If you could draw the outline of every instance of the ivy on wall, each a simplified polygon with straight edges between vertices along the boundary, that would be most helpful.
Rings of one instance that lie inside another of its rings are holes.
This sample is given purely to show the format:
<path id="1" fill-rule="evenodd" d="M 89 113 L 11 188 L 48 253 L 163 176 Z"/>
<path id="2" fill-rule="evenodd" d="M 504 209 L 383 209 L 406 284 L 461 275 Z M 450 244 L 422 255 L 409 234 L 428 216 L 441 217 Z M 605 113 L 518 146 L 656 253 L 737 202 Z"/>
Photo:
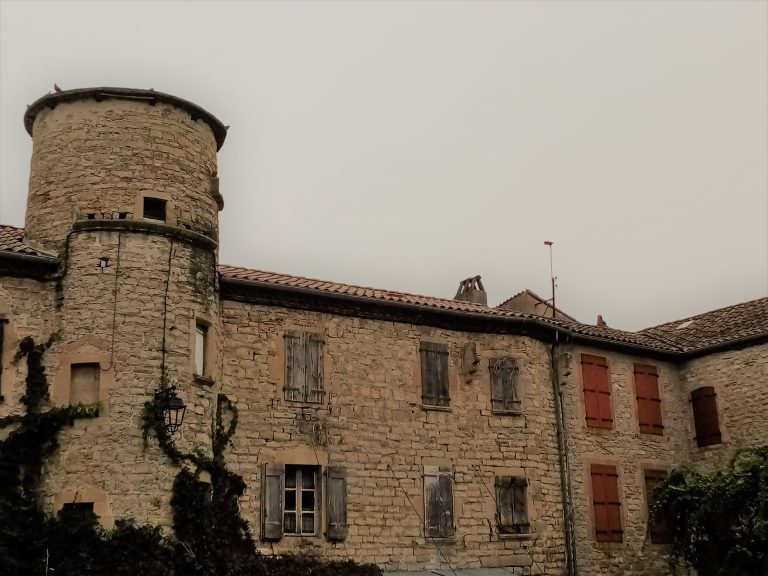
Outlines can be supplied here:
<path id="1" fill-rule="evenodd" d="M 653 513 L 666 523 L 672 542 L 673 556 L 694 568 L 699 576 L 763 576 L 768 574 L 768 446 L 740 450 L 725 468 L 709 473 L 702 473 L 686 468 L 673 471 L 665 483 L 658 489 Z"/>
<path id="2" fill-rule="evenodd" d="M 130 519 L 117 520 L 114 529 L 107 531 L 99 527 L 95 514 L 66 509 L 53 516 L 44 512 L 39 497 L 45 462 L 57 449 L 59 432 L 80 418 L 91 418 L 98 414 L 97 408 L 84 406 L 52 407 L 47 405 L 49 394 L 43 359 L 54 338 L 41 345 L 26 337 L 20 344 L 15 361 L 26 358 L 27 370 L 25 392 L 21 399 L 25 413 L 0 419 L 0 430 L 12 428 L 4 441 L 0 441 L 0 567 L 6 576 L 27 576 L 33 574 L 53 576 L 135 576 L 310 576 L 379 576 L 380 570 L 372 565 L 359 565 L 352 562 L 323 562 L 311 557 L 293 556 L 267 557 L 258 553 L 245 520 L 240 516 L 238 502 L 245 489 L 244 480 L 225 466 L 224 452 L 237 428 L 237 408 L 223 395 L 218 396 L 211 457 L 200 451 L 185 453 L 179 450 L 163 424 L 162 416 L 151 401 L 145 404 L 142 423 L 146 443 L 153 434 L 168 458 L 180 468 L 173 485 L 171 504 L 173 512 L 174 535 L 169 535 L 153 525 L 138 526 Z M 210 484 L 198 481 L 204 471 L 210 476 Z"/>

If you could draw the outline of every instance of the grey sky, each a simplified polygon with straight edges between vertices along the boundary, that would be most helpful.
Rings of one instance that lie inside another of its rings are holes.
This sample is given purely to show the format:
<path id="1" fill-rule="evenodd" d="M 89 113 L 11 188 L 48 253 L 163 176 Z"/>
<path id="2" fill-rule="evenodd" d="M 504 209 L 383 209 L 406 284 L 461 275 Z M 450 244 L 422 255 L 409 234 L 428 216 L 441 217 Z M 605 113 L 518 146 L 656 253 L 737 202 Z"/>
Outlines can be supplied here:
<path id="1" fill-rule="evenodd" d="M 451 298 L 460 279 L 481 273 L 493 305 L 525 287 L 549 296 L 548 262 L 543 240 L 555 240 L 555 269 L 559 278 L 558 305 L 587 323 L 601 312 L 611 327 L 636 329 L 768 294 L 768 3 L 760 0 L 740 2 L 335 2 L 19 2 L 1 1 L 0 26 L 0 223 L 22 225 L 32 144 L 21 123 L 25 106 L 58 84 L 64 88 L 106 85 L 153 88 L 193 100 L 232 126 L 218 160 L 225 205 L 221 218 L 221 259 L 224 263 Z"/>

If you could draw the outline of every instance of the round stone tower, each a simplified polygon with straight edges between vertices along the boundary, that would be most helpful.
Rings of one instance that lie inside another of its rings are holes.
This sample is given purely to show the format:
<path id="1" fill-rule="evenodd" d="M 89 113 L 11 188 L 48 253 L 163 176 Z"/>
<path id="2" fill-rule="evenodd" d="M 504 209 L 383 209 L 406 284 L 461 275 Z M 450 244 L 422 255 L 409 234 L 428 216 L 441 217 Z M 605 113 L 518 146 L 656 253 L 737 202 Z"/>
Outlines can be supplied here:
<path id="1" fill-rule="evenodd" d="M 168 523 L 172 481 L 176 472 L 153 441 L 145 448 L 141 428 L 143 406 L 160 387 L 175 386 L 187 407 L 185 421 L 174 437 L 181 450 L 210 449 L 210 436 L 221 372 L 221 330 L 217 285 L 218 212 L 224 204 L 218 190 L 217 155 L 227 130 L 217 118 L 186 100 L 151 90 L 92 88 L 48 94 L 29 107 L 23 120 L 34 141 L 26 219 L 25 242 L 59 256 L 62 265 L 55 279 L 54 310 L 57 341 L 45 356 L 54 404 L 100 403 L 99 418 L 81 422 L 65 433 L 46 482 L 46 494 L 54 509 L 71 499 L 93 502 L 95 511 L 108 526 L 112 518 L 132 517 L 142 522 Z"/>

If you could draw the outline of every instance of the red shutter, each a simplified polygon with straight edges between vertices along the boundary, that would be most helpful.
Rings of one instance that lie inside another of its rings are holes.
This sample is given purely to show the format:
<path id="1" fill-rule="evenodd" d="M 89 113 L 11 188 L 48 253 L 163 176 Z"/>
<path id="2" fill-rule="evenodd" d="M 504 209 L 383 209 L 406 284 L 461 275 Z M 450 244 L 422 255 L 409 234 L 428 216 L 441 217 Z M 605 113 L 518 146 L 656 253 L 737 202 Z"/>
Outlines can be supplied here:
<path id="1" fill-rule="evenodd" d="M 713 387 L 709 386 L 707 387 L 702 387 L 692 391 L 691 396 L 696 432 L 696 438 L 698 446 L 702 447 L 721 443 L 721 437 L 717 407 L 716 394 Z"/>
<path id="2" fill-rule="evenodd" d="M 611 405 L 611 385 L 609 380 L 607 363 L 606 358 L 582 354 L 581 358 L 582 364 L 582 377 L 584 396 L 586 421 L 588 426 L 593 427 L 611 429 L 613 424 Z"/>
<path id="3" fill-rule="evenodd" d="M 621 517 L 621 505 L 618 488 L 618 474 L 615 466 L 597 465 L 591 465 L 591 473 L 596 540 L 600 542 L 621 542 L 623 538 L 623 531 Z"/>
<path id="4" fill-rule="evenodd" d="M 641 433 L 663 435 L 663 427 L 661 409 L 661 401 L 659 393 L 658 378 L 656 367 L 652 365 L 634 364 L 634 373 L 639 425 Z"/>

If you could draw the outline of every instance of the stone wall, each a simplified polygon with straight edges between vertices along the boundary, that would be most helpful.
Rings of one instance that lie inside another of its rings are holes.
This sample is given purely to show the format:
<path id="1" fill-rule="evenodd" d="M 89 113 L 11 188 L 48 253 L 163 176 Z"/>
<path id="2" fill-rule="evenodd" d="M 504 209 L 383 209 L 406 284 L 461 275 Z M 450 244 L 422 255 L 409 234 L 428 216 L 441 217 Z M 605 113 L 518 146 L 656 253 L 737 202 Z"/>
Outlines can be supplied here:
<path id="1" fill-rule="evenodd" d="M 566 415 L 577 547 L 576 554 L 580 573 L 592 575 L 639 574 L 665 574 L 669 572 L 665 557 L 667 546 L 651 543 L 647 536 L 647 507 L 643 469 L 669 470 L 683 461 L 690 448 L 687 429 L 689 408 L 681 390 L 676 366 L 641 357 L 635 357 L 592 348 L 577 347 L 572 349 L 571 373 L 564 387 L 564 406 Z M 623 543 L 597 542 L 594 529 L 590 468 L 592 464 L 614 465 L 618 470 L 623 530 Z M 590 428 L 586 425 L 580 360 L 582 353 L 607 357 L 612 392 L 613 429 Z M 664 432 L 663 436 L 640 434 L 634 383 L 634 366 L 635 362 L 655 365 L 658 370 Z"/>
<path id="2" fill-rule="evenodd" d="M 342 466 L 348 473 L 348 538 L 341 544 L 330 543 L 320 535 L 313 537 L 283 536 L 279 542 L 262 544 L 265 552 L 299 551 L 380 564 L 387 569 L 413 569 L 516 566 L 515 574 L 561 574 L 564 559 L 561 496 L 552 393 L 547 346 L 530 338 L 454 332 L 406 324 L 351 318 L 224 301 L 223 305 L 224 331 L 224 378 L 221 389 L 240 407 L 240 424 L 227 459 L 244 478 L 248 487 L 240 509 L 260 539 L 261 466 L 265 463 Z M 326 401 L 320 406 L 283 400 L 285 332 L 310 332 L 324 339 Z M 449 542 L 429 542 L 423 537 L 423 469 L 431 465 L 450 467 L 454 472 L 456 539 Z M 501 538 L 495 528 L 494 475 L 523 475 L 529 479 L 528 495 L 533 535 Z M 449 411 L 434 411 L 421 408 L 420 341 L 448 344 L 451 406 Z M 498 416 L 491 413 L 488 359 L 508 355 L 519 360 L 522 397 L 522 416 Z M 478 371 L 468 380 L 461 374 L 464 345 L 474 341 L 479 356 Z"/>

